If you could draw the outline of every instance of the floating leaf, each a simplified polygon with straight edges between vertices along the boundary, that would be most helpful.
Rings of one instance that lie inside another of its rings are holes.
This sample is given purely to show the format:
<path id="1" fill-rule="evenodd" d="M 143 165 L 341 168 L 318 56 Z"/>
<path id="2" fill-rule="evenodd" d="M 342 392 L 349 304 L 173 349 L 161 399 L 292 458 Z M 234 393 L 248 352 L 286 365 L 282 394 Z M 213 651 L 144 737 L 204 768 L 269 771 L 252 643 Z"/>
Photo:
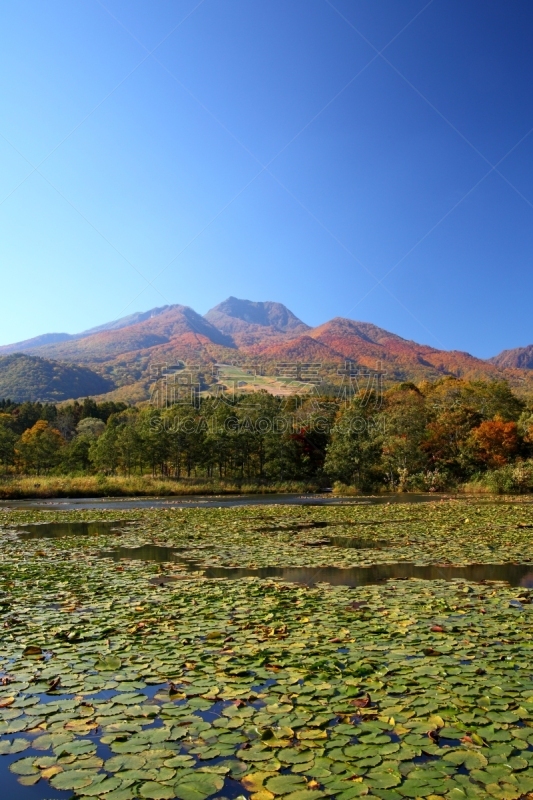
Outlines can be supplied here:
<path id="1" fill-rule="evenodd" d="M 27 646 L 26 646 L 23 652 L 24 657 L 25 656 L 31 656 L 42 655 L 42 650 L 40 646 L 36 645 L 29 645 Z"/>
<path id="2" fill-rule="evenodd" d="M 6 740 L 0 740 L 0 755 L 9 755 L 24 751 L 30 747 L 30 742 L 27 740 L 21 738 L 17 738 L 12 741 Z"/>
<path id="3" fill-rule="evenodd" d="M 105 769 L 109 772 L 114 773 L 124 769 L 135 770 L 142 768 L 146 762 L 145 758 L 136 754 L 125 754 L 112 757 L 105 762 Z"/>
<path id="4" fill-rule="evenodd" d="M 171 800 L 176 796 L 173 788 L 153 781 L 149 781 L 141 785 L 139 791 L 141 797 L 145 798 L 149 798 L 149 800 Z"/>
<path id="5" fill-rule="evenodd" d="M 182 780 L 177 782 L 174 787 L 175 795 L 180 800 L 204 800 L 219 791 L 224 786 L 224 779 L 216 775 L 204 773 L 195 773 Z"/>
<path id="6" fill-rule="evenodd" d="M 30 786 L 34 785 L 39 781 L 41 776 L 39 774 L 35 775 L 26 775 L 18 777 L 18 782 L 22 785 L 26 786 Z"/>
<path id="7" fill-rule="evenodd" d="M 265 782 L 266 788 L 275 795 L 283 795 L 293 791 L 305 784 L 305 779 L 296 775 L 283 775 L 271 778 Z"/>
<path id="8" fill-rule="evenodd" d="M 34 764 L 34 757 L 28 757 L 21 759 L 14 762 L 9 766 L 10 771 L 18 775 L 30 775 L 38 772 L 37 768 Z"/>
<path id="9" fill-rule="evenodd" d="M 121 668 L 122 661 L 118 656 L 114 655 L 107 655 L 100 658 L 95 664 L 95 669 L 102 671 L 116 671 Z"/>
<path id="10" fill-rule="evenodd" d="M 94 775 L 88 770 L 70 770 L 64 771 L 55 775 L 50 782 L 55 789 L 74 790 L 89 786 L 92 783 Z"/>

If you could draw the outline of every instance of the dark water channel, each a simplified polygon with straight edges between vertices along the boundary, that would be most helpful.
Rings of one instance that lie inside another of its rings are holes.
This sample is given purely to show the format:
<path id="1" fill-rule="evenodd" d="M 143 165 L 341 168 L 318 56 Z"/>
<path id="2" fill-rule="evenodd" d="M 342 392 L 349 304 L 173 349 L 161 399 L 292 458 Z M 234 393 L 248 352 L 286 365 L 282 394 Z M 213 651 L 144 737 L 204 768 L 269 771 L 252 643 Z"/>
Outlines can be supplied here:
<path id="1" fill-rule="evenodd" d="M 88 521 L 90 522 L 66 522 L 34 523 L 25 525 L 17 530 L 18 535 L 25 540 L 30 539 L 53 538 L 60 538 L 74 536 L 103 535 L 108 535 L 115 532 L 120 534 L 120 526 L 125 522 Z"/>
<path id="2" fill-rule="evenodd" d="M 251 568 L 207 566 L 203 569 L 198 561 L 186 557 L 184 548 L 152 544 L 146 544 L 136 547 L 126 547 L 118 546 L 101 552 L 102 558 L 110 558 L 117 562 L 126 558 L 163 564 L 173 563 L 185 568 L 185 574 L 200 574 L 204 577 L 214 579 L 239 579 L 253 577 L 309 584 L 320 582 L 355 587 L 381 583 L 388 580 L 408 579 L 437 580 L 463 580 L 472 582 L 493 581 L 504 581 L 514 586 L 533 588 L 533 564 L 474 564 L 462 566 L 438 565 L 419 565 L 405 562 L 346 568 L 330 566 L 318 567 L 278 566 Z M 127 522 L 80 522 L 28 524 L 17 530 L 17 534 L 24 539 L 54 538 L 72 536 L 88 536 L 96 534 L 120 534 L 121 528 Z M 300 543 L 300 547 L 369 550 L 381 550 L 387 547 L 387 542 L 346 536 L 325 535 L 313 541 Z M 169 576 L 153 579 L 163 583 L 178 579 Z M 327 528 L 327 524 L 317 523 L 305 527 Z M 298 532 L 299 528 L 287 528 L 282 530 Z"/>
<path id="3" fill-rule="evenodd" d="M 395 504 L 433 502 L 440 499 L 448 499 L 450 495 L 436 494 L 395 494 L 376 496 L 358 496 L 338 497 L 328 493 L 310 494 L 261 494 L 239 495 L 190 496 L 122 498 L 116 497 L 94 498 L 60 498 L 0 501 L 0 507 L 32 509 L 81 510 L 98 510 L 174 508 L 220 508 L 256 505 L 303 505 L 321 506 L 338 505 L 343 506 L 378 504 Z"/>
<path id="4" fill-rule="evenodd" d="M 425 566 L 403 562 L 392 564 L 377 564 L 367 567 L 260 567 L 256 569 L 236 567 L 202 567 L 199 563 L 200 553 L 196 561 L 186 557 L 184 549 L 153 544 L 145 544 L 138 547 L 116 547 L 101 552 L 102 558 L 111 558 L 116 562 L 126 559 L 154 562 L 160 564 L 175 563 L 185 568 L 185 574 L 200 574 L 204 577 L 237 580 L 241 578 L 275 578 L 283 581 L 310 584 L 322 581 L 337 586 L 366 586 L 389 580 L 416 578 L 425 580 L 505 581 L 512 586 L 533 587 L 533 564 L 472 564 L 464 566 L 430 565 Z M 90 536 L 96 534 L 121 534 L 121 522 L 96 522 L 54 522 L 26 525 L 17 531 L 20 537 L 26 539 L 55 538 L 71 536 Z M 386 541 L 374 541 L 357 537 L 324 535 L 313 541 L 299 543 L 299 547 L 352 549 L 369 551 L 387 549 Z M 327 523 L 312 524 L 305 527 L 327 528 Z M 282 530 L 298 532 L 299 528 L 287 528 Z M 172 580 L 171 576 L 162 578 L 161 582 Z"/>
<path id="5" fill-rule="evenodd" d="M 145 545 L 135 548 L 118 547 L 101 553 L 103 557 L 111 558 L 117 562 L 123 559 L 143 560 L 159 563 L 177 563 L 187 569 L 183 576 L 193 573 L 212 579 L 238 579 L 254 577 L 306 584 L 321 582 L 352 587 L 377 584 L 390 580 L 407 579 L 438 580 L 462 580 L 471 582 L 504 581 L 513 586 L 533 588 L 533 564 L 474 564 L 465 566 L 423 565 L 401 562 L 390 564 L 379 564 L 366 567 L 301 567 L 297 566 L 249 568 L 208 566 L 203 568 L 197 563 L 183 557 L 182 552 L 175 548 L 153 545 Z M 167 583 L 180 578 L 169 576 L 153 578 L 154 583 Z"/>

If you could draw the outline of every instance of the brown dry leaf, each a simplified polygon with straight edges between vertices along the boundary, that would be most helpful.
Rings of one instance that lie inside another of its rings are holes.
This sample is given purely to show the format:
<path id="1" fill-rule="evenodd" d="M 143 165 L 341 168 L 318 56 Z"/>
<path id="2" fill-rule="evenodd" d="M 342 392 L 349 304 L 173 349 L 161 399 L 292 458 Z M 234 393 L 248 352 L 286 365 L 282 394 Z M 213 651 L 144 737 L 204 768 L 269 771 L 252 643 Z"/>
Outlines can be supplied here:
<path id="1" fill-rule="evenodd" d="M 269 777 L 276 775 L 277 773 L 269 771 L 259 771 L 252 773 L 250 773 L 242 778 L 241 782 L 245 789 L 253 793 L 253 792 L 257 793 L 264 789 L 264 781 Z"/>
<path id="2" fill-rule="evenodd" d="M 350 700 L 350 704 L 355 706 L 359 708 L 365 708 L 370 705 L 371 701 L 371 696 L 367 693 L 363 698 L 357 698 L 351 701 Z"/>
<path id="3" fill-rule="evenodd" d="M 52 778 L 55 775 L 63 771 L 62 767 L 58 765 L 54 765 L 46 769 L 41 772 L 41 777 L 48 779 Z"/>
<path id="4" fill-rule="evenodd" d="M 74 720 L 70 720 L 63 726 L 67 730 L 71 730 L 80 733 L 85 733 L 95 729 L 99 726 L 95 721 Z"/>
<path id="5" fill-rule="evenodd" d="M 13 704 L 15 700 L 15 697 L 11 696 L 9 697 L 0 699 L 0 708 L 5 708 Z"/>

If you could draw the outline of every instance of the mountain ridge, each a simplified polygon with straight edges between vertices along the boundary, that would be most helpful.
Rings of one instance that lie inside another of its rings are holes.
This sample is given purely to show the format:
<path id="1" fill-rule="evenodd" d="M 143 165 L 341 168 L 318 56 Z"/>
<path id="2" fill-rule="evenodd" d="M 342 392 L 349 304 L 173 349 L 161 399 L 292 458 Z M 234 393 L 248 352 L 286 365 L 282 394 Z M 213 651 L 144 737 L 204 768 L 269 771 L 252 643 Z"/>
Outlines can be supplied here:
<path id="1" fill-rule="evenodd" d="M 26 354 L 58 362 L 64 366 L 75 365 L 91 370 L 114 387 L 112 394 L 118 398 L 139 400 L 148 398 L 151 372 L 153 364 L 185 362 L 196 365 L 208 376 L 215 363 L 247 363 L 261 359 L 269 370 L 282 361 L 320 362 L 330 366 L 331 375 L 347 360 L 373 370 L 380 364 L 389 381 L 432 380 L 445 376 L 491 379 L 507 378 L 517 382 L 525 377 L 533 383 L 533 368 L 517 366 L 513 356 L 498 362 L 505 353 L 488 360 L 479 359 L 466 352 L 442 350 L 404 338 L 371 323 L 336 317 L 312 329 L 283 304 L 270 301 L 258 302 L 229 297 L 202 316 L 188 306 L 173 304 L 135 313 L 77 334 L 48 333 L 22 342 L 0 347 L 0 357 L 22 352 Z M 531 346 L 531 367 L 533 367 L 533 346 Z"/>
<path id="2" fill-rule="evenodd" d="M 504 350 L 497 355 L 487 360 L 501 368 L 533 369 L 533 344 L 527 346 Z"/>

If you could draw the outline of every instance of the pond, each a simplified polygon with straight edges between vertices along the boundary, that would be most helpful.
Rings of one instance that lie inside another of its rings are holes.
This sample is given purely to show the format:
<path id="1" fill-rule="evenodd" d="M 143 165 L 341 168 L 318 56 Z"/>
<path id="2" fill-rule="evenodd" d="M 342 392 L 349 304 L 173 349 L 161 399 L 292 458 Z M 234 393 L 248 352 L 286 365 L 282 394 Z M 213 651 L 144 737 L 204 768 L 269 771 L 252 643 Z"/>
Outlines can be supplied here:
<path id="1" fill-rule="evenodd" d="M 17 800 L 88 799 L 117 800 L 238 800 L 349 800 L 357 796 L 394 800 L 411 797 L 520 799 L 533 792 L 533 521 L 532 506 L 475 501 L 387 506 L 391 498 L 353 498 L 353 509 L 336 502 L 322 509 L 274 506 L 265 495 L 259 508 L 222 507 L 220 498 L 211 498 L 212 506 L 174 505 L 128 511 L 111 500 L 114 515 L 101 506 L 92 514 L 3 509 L 0 543 L 0 796 Z"/>

